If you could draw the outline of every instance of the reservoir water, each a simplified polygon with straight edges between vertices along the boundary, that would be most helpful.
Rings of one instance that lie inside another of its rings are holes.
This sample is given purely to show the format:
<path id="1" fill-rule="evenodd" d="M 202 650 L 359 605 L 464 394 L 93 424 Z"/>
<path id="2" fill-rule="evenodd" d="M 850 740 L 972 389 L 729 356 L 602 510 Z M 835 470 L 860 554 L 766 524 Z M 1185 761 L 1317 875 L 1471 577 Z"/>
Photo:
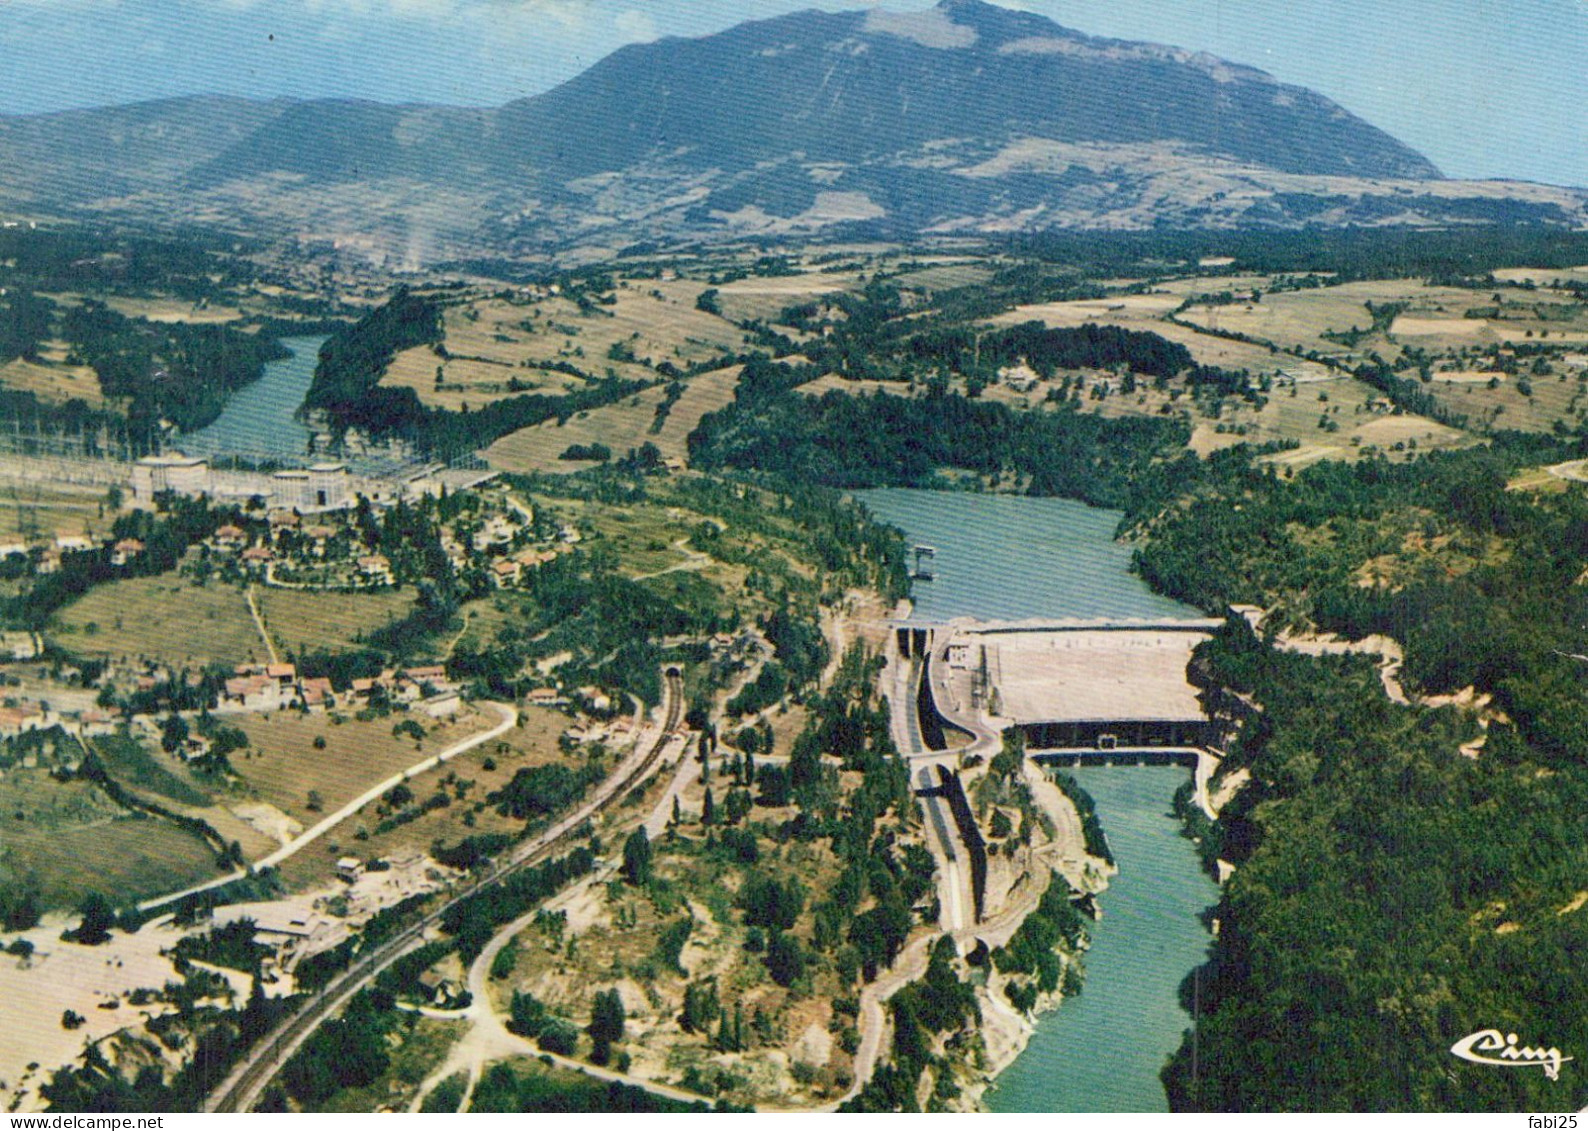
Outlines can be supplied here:
<path id="1" fill-rule="evenodd" d="M 1211 939 L 1198 917 L 1218 894 L 1170 812 L 1172 796 L 1187 771 L 1173 767 L 1111 767 L 1073 771 L 1092 795 L 1120 870 L 1100 898 L 1104 916 L 1093 928 L 1082 993 L 1041 1018 L 1029 1045 L 986 1094 L 986 1105 L 996 1112 L 1087 1112 L 1164 1111 L 1168 1105 L 1158 1074 L 1192 1022 L 1178 999 L 1180 983 L 1204 959 Z M 983 618 L 1196 616 L 1197 611 L 1155 594 L 1129 570 L 1130 550 L 1112 539 L 1120 515 L 1064 500 L 904 490 L 858 492 L 873 514 L 903 529 L 912 542 L 934 546 L 934 580 L 914 584 L 916 618 L 975 616 Z"/>
<path id="2" fill-rule="evenodd" d="M 271 459 L 299 462 L 307 453 L 312 432 L 294 417 L 310 387 L 324 337 L 284 338 L 281 343 L 293 352 L 291 357 L 266 364 L 262 378 L 233 394 L 221 415 L 207 427 L 182 436 L 174 446 L 188 456 L 211 457 L 234 455 L 256 461 Z"/>
<path id="3" fill-rule="evenodd" d="M 967 615 L 985 619 L 1020 619 L 1032 617 L 1132 617 L 1199 616 L 1198 611 L 1156 594 L 1130 570 L 1131 550 L 1113 538 L 1122 515 L 1069 500 L 999 495 L 887 489 L 855 493 L 880 518 L 904 530 L 910 543 L 932 545 L 934 580 L 914 585 L 915 617 L 934 621 Z"/>

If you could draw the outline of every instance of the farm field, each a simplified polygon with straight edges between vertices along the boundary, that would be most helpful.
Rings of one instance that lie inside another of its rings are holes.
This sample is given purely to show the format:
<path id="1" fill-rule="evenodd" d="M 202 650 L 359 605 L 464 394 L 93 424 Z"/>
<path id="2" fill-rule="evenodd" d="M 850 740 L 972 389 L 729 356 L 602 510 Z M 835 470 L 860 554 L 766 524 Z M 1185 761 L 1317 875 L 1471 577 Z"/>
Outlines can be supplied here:
<path id="1" fill-rule="evenodd" d="M 321 713 L 306 715 L 285 711 L 259 715 L 234 716 L 227 721 L 242 728 L 250 739 L 250 749 L 233 756 L 231 761 L 254 799 L 267 802 L 307 828 L 381 781 L 496 723 L 496 714 L 468 710 L 452 721 L 438 725 L 420 715 L 400 712 L 366 721 Z M 392 734 L 395 726 L 410 719 L 423 725 L 426 733 L 422 741 Z M 315 739 L 324 739 L 324 749 L 315 748 Z M 319 805 L 309 806 L 311 792 Z"/>
<path id="2" fill-rule="evenodd" d="M 685 391 L 671 409 L 660 432 L 651 433 L 657 408 L 666 397 L 665 386 L 652 387 L 622 402 L 581 413 L 560 426 L 553 420 L 508 434 L 485 451 L 485 458 L 493 467 L 509 471 L 569 472 L 592 466 L 588 461 L 565 461 L 558 457 L 571 445 L 605 444 L 617 457 L 648 442 L 655 444 L 665 458 L 687 459 L 687 437 L 706 413 L 716 411 L 731 403 L 741 366 L 735 366 L 693 377 L 684 382 Z"/>
<path id="3" fill-rule="evenodd" d="M 1469 426 L 1549 431 L 1558 420 L 1574 426 L 1588 417 L 1588 395 L 1578 377 L 1564 373 L 1523 378 L 1484 372 L 1469 376 L 1435 372 L 1425 388 L 1449 409 L 1468 418 Z"/>
<path id="4" fill-rule="evenodd" d="M 320 650 L 347 650 L 357 648 L 368 634 L 406 615 L 413 606 L 413 592 L 400 590 L 352 593 L 321 592 L 261 586 L 254 589 L 256 601 L 277 648 L 295 653 Z"/>
<path id="5" fill-rule="evenodd" d="M 1257 303 L 1193 306 L 1179 315 L 1183 320 L 1206 328 L 1238 333 L 1276 343 L 1283 348 L 1297 348 L 1329 355 L 1345 352 L 1346 347 L 1322 336 L 1326 333 L 1371 329 L 1374 320 L 1366 305 L 1406 304 L 1408 317 L 1447 319 L 1459 323 L 1464 313 L 1486 297 L 1464 288 L 1426 286 L 1421 280 L 1375 280 L 1297 291 L 1265 292 Z"/>
<path id="6" fill-rule="evenodd" d="M 75 908 L 88 893 L 99 892 L 118 902 L 135 900 L 209 878 L 218 872 L 214 854 L 201 839 L 160 820 L 126 813 L 95 786 L 83 781 L 58 781 L 45 769 L 12 768 L 0 778 L 0 811 L 4 816 L 4 835 L 0 839 L 0 883 L 35 886 L 45 907 L 65 910 Z"/>
<path id="7" fill-rule="evenodd" d="M 920 261 L 922 265 L 893 276 L 890 281 L 903 288 L 916 288 L 934 292 L 981 285 L 993 277 L 994 271 L 984 264 L 973 261 L 951 261 L 939 263 Z"/>
<path id="8" fill-rule="evenodd" d="M 158 577 L 128 579 L 101 586 L 61 611 L 49 636 L 73 650 L 89 656 L 145 657 L 179 667 L 263 662 L 269 658 L 250 613 L 243 590 L 216 582 L 201 586 L 172 574 Z M 254 595 L 277 648 L 286 651 L 355 649 L 365 635 L 408 613 L 413 594 L 397 591 L 348 594 L 257 587 Z"/>
<path id="9" fill-rule="evenodd" d="M 198 325 L 208 325 L 239 321 L 245 313 L 233 305 L 198 303 L 174 297 L 139 298 L 119 296 L 110 296 L 104 300 L 106 305 L 127 317 L 140 318 L 159 323 L 180 323 Z"/>
<path id="10" fill-rule="evenodd" d="M 49 639 L 74 652 L 92 657 L 142 657 L 177 668 L 195 669 L 216 663 L 232 665 L 269 659 L 240 589 L 217 584 L 200 587 L 170 574 L 156 577 L 128 579 L 99 586 L 60 612 L 47 634 Z"/>
<path id="11" fill-rule="evenodd" d="M 579 377 L 547 366 L 568 365 L 591 376 L 612 373 L 631 380 L 660 380 L 655 367 L 668 362 L 679 370 L 736 354 L 746 345 L 743 333 L 721 317 L 695 308 L 705 285 L 681 280 L 619 279 L 612 290 L 585 310 L 568 297 L 549 296 L 538 299 L 473 298 L 446 306 L 444 356 L 427 346 L 405 351 L 392 362 L 382 383 L 412 389 L 425 404 L 454 411 L 529 391 L 559 394 L 582 383 Z"/>
<path id="12" fill-rule="evenodd" d="M 718 290 L 718 304 L 725 318 L 738 322 L 757 320 L 774 323 L 783 310 L 833 294 L 854 289 L 858 286 L 858 277 L 849 273 L 812 272 L 798 275 L 764 277 L 758 276 L 723 284 Z"/>
<path id="13" fill-rule="evenodd" d="M 104 492 L 100 488 L 50 485 L 10 480 L 0 470 L 0 541 L 19 541 L 37 534 L 45 538 L 53 536 L 108 536 L 114 516 L 103 504 Z"/>
<path id="14" fill-rule="evenodd" d="M 1531 284 L 1543 287 L 1564 283 L 1588 283 L 1588 266 L 1577 266 L 1566 268 L 1508 268 L 1495 271 L 1494 275 L 1497 280 L 1516 283 Z"/>
<path id="15" fill-rule="evenodd" d="M 525 725 L 409 781 L 415 797 L 422 800 L 445 788 L 454 799 L 453 803 L 383 832 L 371 809 L 361 813 L 319 843 L 288 859 L 281 867 L 281 876 L 291 890 L 307 890 L 329 884 L 335 877 L 335 861 L 350 853 L 367 859 L 427 853 L 437 841 L 453 844 L 469 836 L 520 833 L 524 822 L 502 816 L 486 797 L 506 785 L 520 769 L 565 760 L 558 747 L 558 739 L 571 720 L 555 711 L 530 708 L 520 712 Z M 356 835 L 361 827 L 369 834 L 361 839 Z"/>
<path id="16" fill-rule="evenodd" d="M 101 407 L 105 402 L 96 373 L 88 366 L 64 364 L 65 350 L 46 348 L 40 352 L 38 361 L 17 358 L 0 365 L 0 387 L 10 390 L 32 393 L 42 401 L 56 403 L 80 400 L 95 408 Z"/>

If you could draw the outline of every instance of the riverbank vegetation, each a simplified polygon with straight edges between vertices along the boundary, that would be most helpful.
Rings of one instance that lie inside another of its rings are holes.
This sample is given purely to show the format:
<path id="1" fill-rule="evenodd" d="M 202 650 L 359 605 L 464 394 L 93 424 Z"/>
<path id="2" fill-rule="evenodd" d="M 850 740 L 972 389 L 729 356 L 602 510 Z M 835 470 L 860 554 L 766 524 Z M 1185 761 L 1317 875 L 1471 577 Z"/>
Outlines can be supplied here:
<path id="1" fill-rule="evenodd" d="M 321 332 L 341 325 L 341 303 L 299 290 L 294 281 L 249 256 L 258 249 L 237 241 L 213 239 L 197 232 L 176 236 L 135 236 L 84 227 L 12 227 L 0 231 L 0 422 L 31 442 L 17 449 L 32 454 L 139 455 L 158 449 L 163 439 L 213 423 L 233 392 L 259 379 L 265 364 L 288 356 L 281 337 Z"/>
<path id="2" fill-rule="evenodd" d="M 1452 1061 L 1448 1049 L 1465 1034 L 1494 1026 L 1536 1045 L 1575 1049 L 1588 1040 L 1582 989 L 1560 973 L 1574 966 L 1587 853 L 1573 830 L 1588 793 L 1583 757 L 1582 585 L 1588 503 L 1581 491 L 1507 491 L 1507 479 L 1528 462 L 1576 454 L 1514 437 L 1483 451 L 1428 459 L 1408 467 L 1322 465 L 1288 481 L 1248 472 L 1224 498 L 1209 496 L 1162 520 L 1141 555 L 1144 572 L 1163 589 L 1212 608 L 1234 599 L 1272 608 L 1267 626 L 1393 636 L 1406 650 L 1399 677 L 1412 701 L 1401 705 L 1388 697 L 1376 655 L 1297 655 L 1236 619 L 1200 656 L 1216 682 L 1251 697 L 1262 713 L 1241 732 L 1223 770 L 1248 769 L 1253 780 L 1203 833 L 1235 868 L 1216 913 L 1222 926 L 1211 963 L 1203 970 L 1195 1068 L 1188 1043 L 1164 1074 L 1175 1106 L 1198 1109 L 1515 1110 L 1583 1102 L 1586 1094 L 1537 1070 L 1497 1072 Z"/>
<path id="3" fill-rule="evenodd" d="M 591 1055 L 729 1102 L 831 1101 L 853 1084 L 862 994 L 914 945 L 926 979 L 893 995 L 891 1057 L 854 1101 L 861 1108 L 953 1107 L 976 1041 L 974 972 L 942 942 L 923 946 L 940 909 L 907 769 L 892 746 L 874 658 L 858 648 L 836 657 L 820 626 L 860 590 L 894 601 L 907 594 L 902 539 L 838 499 L 832 488 L 923 486 L 1067 496 L 1123 510 L 1141 575 L 1159 591 L 1221 615 L 1234 602 L 1267 610 L 1260 634 L 1238 620 L 1197 658 L 1211 680 L 1256 705 L 1222 769 L 1252 778 L 1198 834 L 1206 863 L 1231 863 L 1212 963 L 1201 973 L 1198 1034 L 1165 1073 L 1178 1108 L 1553 1108 L 1575 1085 L 1452 1063 L 1449 1045 L 1488 1025 L 1568 1049 L 1588 1044 L 1576 965 L 1588 858 L 1573 830 L 1588 798 L 1583 624 L 1588 623 L 1588 495 L 1553 467 L 1588 455 L 1582 236 L 1513 232 L 1075 235 L 939 256 L 826 249 L 741 262 L 731 253 L 573 272 L 497 293 L 453 284 L 363 293 L 356 325 L 326 324 L 347 309 L 306 293 L 263 297 L 252 270 L 219 250 L 0 241 L 0 261 L 20 264 L 0 307 L 0 419 L 68 433 L 88 448 L 204 422 L 296 326 L 331 330 L 308 404 L 341 440 L 401 441 L 424 456 L 453 457 L 535 426 L 563 474 L 507 478 L 537 547 L 515 582 L 454 564 L 443 545 L 482 496 L 469 491 L 354 517 L 364 545 L 391 561 L 393 592 L 339 595 L 335 636 L 321 608 L 263 589 L 257 626 L 241 591 L 206 573 L 154 588 L 223 524 L 260 525 L 246 510 L 172 501 L 158 515 L 111 515 L 113 534 L 145 543 L 136 563 L 113 566 L 106 551 L 67 554 L 55 574 L 2 579 L 4 624 L 54 635 L 49 663 L 89 687 L 109 657 L 145 653 L 171 670 L 149 687 L 109 688 L 103 707 L 204 713 L 233 663 L 271 645 L 339 693 L 396 665 L 437 664 L 471 696 L 565 702 L 582 716 L 554 762 L 510 766 L 505 745 L 480 752 L 492 768 L 380 804 L 369 848 L 431 846 L 440 861 L 476 871 L 521 831 L 576 803 L 611 759 L 586 732 L 661 699 L 663 667 L 681 668 L 700 760 L 661 834 L 595 845 L 454 908 L 432 966 L 478 955 L 500 927 L 567 886 L 589 888 L 571 917 L 548 912 L 491 966 L 516 1030 L 557 1055 Z M 416 965 L 376 988 L 315 1042 L 268 1103 L 321 1109 L 406 1099 L 439 1047 L 395 1010 L 423 972 Z M 1072 977 L 1083 925 L 1059 883 L 990 963 L 1019 1010 Z M 311 748 L 331 767 L 362 728 L 401 738 L 383 714 L 340 729 L 279 720 L 229 756 L 246 781 Z M 655 1098 L 542 1075 L 488 1068 L 474 1105 L 651 1106 Z M 57 1077 L 58 1107 L 147 1104 L 162 1082 L 189 1104 L 212 1079 L 122 1074 L 93 1062 Z M 1016 859 L 1040 828 L 1008 751 L 973 789 L 999 860 Z M 199 766 L 163 779 L 111 740 L 109 771 L 156 793 L 211 789 Z M 188 1030 L 223 1064 L 267 1013 L 254 1010 Z M 276 808 L 304 824 L 336 802 L 289 764 Z M 1405 659 L 1296 652 L 1321 633 L 1392 638 Z M 211 633 L 171 633 L 147 611 L 179 606 Z M 299 969 L 311 986 L 354 957 L 351 944 Z M 1091 854 L 1108 856 L 1097 816 L 1073 793 Z M 626 878 L 593 884 L 598 855 L 625 851 Z M 619 799 L 625 835 L 655 792 Z M 40 894 L 4 904 L 15 922 L 37 915 Z M 218 940 L 227 962 L 249 960 L 240 938 Z M 192 638 L 222 651 L 189 664 Z"/>

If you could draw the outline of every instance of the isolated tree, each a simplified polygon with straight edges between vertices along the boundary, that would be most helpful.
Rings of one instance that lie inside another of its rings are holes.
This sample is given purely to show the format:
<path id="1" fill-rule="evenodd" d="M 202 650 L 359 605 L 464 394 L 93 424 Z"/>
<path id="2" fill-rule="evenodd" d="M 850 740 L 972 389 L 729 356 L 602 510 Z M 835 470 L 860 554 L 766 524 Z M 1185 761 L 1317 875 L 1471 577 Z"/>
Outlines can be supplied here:
<path id="1" fill-rule="evenodd" d="M 187 722 L 179 715 L 174 712 L 162 723 L 162 748 L 168 753 L 174 753 L 180 750 L 186 742 L 189 736 L 189 728 Z"/>
<path id="2" fill-rule="evenodd" d="M 616 988 L 598 992 L 594 996 L 591 1022 L 588 1029 L 592 1042 L 591 1061 L 598 1065 L 605 1065 L 610 1060 L 611 1046 L 624 1037 L 626 1015 L 620 994 Z"/>
<path id="3" fill-rule="evenodd" d="M 641 886 L 648 882 L 651 872 L 651 847 L 647 833 L 642 825 L 631 834 L 624 845 L 622 870 L 624 878 L 631 886 Z"/>
<path id="4" fill-rule="evenodd" d="M 779 932 L 772 935 L 768 945 L 765 960 L 770 977 L 778 986 L 789 987 L 803 974 L 805 965 L 805 956 L 798 939 L 791 935 Z"/>
<path id="5" fill-rule="evenodd" d="M 83 945 L 99 945 L 110 940 L 110 929 L 114 926 L 116 919 L 114 910 L 109 901 L 100 893 L 91 893 L 84 900 L 80 908 L 82 919 L 77 929 L 68 933 L 69 939 Z"/>

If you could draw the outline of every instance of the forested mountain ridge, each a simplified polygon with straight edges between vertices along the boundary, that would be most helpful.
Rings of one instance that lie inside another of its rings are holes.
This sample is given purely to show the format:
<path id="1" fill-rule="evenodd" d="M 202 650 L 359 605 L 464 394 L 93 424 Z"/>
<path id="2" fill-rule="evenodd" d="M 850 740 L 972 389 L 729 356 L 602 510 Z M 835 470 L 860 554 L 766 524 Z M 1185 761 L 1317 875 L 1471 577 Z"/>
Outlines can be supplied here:
<path id="1" fill-rule="evenodd" d="M 1175 48 L 1090 37 L 1037 16 L 973 0 L 947 0 L 924 12 L 810 11 L 741 25 L 711 36 L 628 45 L 556 89 L 494 109 L 386 105 L 354 100 L 277 101 L 195 98 L 0 120 L 0 206 L 36 214 L 74 212 L 158 222 L 215 222 L 242 232 L 361 242 L 376 253 L 422 260 L 482 251 L 539 254 L 611 252 L 636 241 L 825 234 L 885 235 L 1078 228 L 1400 225 L 1517 221 L 1573 225 L 1584 217 L 1583 193 L 1514 183 L 1446 181 L 1426 158 L 1322 96 L 1245 66 Z"/>
<path id="2" fill-rule="evenodd" d="M 1520 468 L 1583 452 L 1572 442 L 1504 434 L 1489 448 L 1441 454 L 1406 465 L 1321 463 L 1287 480 L 1232 463 L 1214 471 L 1182 505 L 1163 514 L 1140 552 L 1140 569 L 1156 588 L 1213 609 L 1248 601 L 1272 609 L 1262 639 L 1238 616 L 1197 658 L 1205 680 L 1241 694 L 1261 708 L 1229 750 L 1223 769 L 1252 775 L 1214 824 L 1184 808 L 1205 860 L 1234 863 L 1215 912 L 1219 937 L 1197 979 L 1198 1027 L 1163 1074 L 1174 1108 L 1182 1110 L 1522 1110 L 1584 1103 L 1583 1078 L 1473 1066 L 1450 1056 L 1457 1040 L 1490 1027 L 1520 1034 L 1522 1043 L 1577 1052 L 1585 1041 L 1583 981 L 1574 974 L 1584 938 L 1583 845 L 1577 833 L 1588 783 L 1580 628 L 1587 598 L 1580 583 L 1588 504 L 1580 490 L 1508 490 Z M 1398 675 L 1409 703 L 1388 697 L 1375 656 L 1303 656 L 1274 642 L 1285 628 L 1336 632 L 1349 640 L 1384 633 L 1405 647 Z M 1370 560 L 1385 582 L 1363 585 Z"/>

